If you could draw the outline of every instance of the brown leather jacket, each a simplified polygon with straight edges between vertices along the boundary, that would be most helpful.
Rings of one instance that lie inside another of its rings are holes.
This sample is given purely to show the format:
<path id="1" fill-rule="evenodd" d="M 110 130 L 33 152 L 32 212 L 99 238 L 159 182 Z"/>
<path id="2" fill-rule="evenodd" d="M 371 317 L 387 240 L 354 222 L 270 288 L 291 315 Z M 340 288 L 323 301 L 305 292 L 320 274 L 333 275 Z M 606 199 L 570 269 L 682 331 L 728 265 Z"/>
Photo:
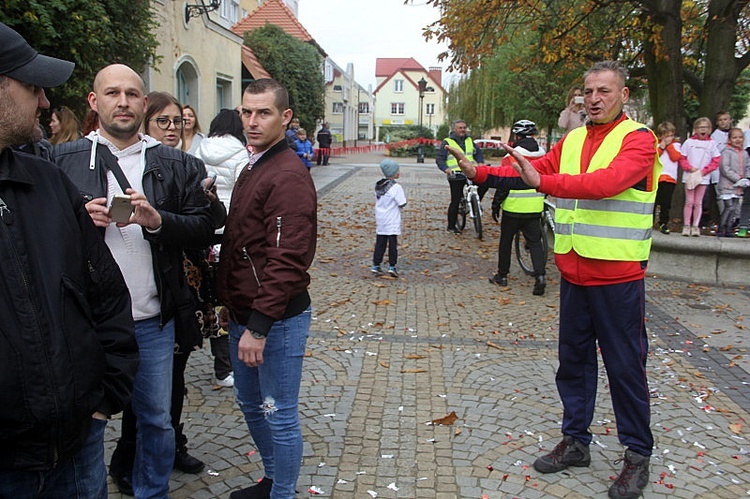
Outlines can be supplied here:
<path id="1" fill-rule="evenodd" d="M 233 320 L 265 335 L 275 321 L 298 315 L 310 305 L 308 290 L 310 279 L 307 271 L 314 257 L 317 237 L 317 196 L 310 173 L 283 138 L 265 152 L 250 170 L 245 169 L 238 178 L 232 194 L 232 202 L 222 241 L 217 285 L 220 302 L 228 308 Z"/>

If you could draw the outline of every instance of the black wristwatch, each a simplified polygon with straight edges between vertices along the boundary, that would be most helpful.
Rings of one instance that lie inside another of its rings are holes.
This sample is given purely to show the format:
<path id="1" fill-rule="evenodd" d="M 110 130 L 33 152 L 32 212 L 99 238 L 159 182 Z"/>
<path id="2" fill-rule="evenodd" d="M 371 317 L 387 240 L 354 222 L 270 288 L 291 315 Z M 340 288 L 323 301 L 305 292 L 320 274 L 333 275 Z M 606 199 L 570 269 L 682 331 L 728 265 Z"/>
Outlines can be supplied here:
<path id="1" fill-rule="evenodd" d="M 258 339 L 267 339 L 267 335 L 265 335 L 261 333 L 254 330 L 250 330 L 250 332 L 253 338 Z"/>

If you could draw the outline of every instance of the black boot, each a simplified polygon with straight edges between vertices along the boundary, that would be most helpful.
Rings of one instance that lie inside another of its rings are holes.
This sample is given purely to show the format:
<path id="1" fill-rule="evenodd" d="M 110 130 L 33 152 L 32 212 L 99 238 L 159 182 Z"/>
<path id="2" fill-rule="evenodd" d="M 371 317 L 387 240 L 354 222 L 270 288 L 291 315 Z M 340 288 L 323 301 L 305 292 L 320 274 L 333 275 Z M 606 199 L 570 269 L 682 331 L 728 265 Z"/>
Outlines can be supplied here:
<path id="1" fill-rule="evenodd" d="M 271 489 L 273 484 L 273 480 L 269 478 L 265 477 L 261 480 L 252 486 L 230 493 L 230 499 L 265 499 L 270 498 Z"/>
<path id="2" fill-rule="evenodd" d="M 119 439 L 116 447 L 113 452 L 110 462 L 109 473 L 120 492 L 125 495 L 133 496 L 134 494 L 132 479 L 133 468 L 135 456 L 135 443 L 122 438 Z"/>
<path id="3" fill-rule="evenodd" d="M 544 275 L 537 275 L 535 278 L 535 283 L 533 289 L 533 295 L 540 296 L 544 294 L 546 286 L 545 277 Z"/>
<path id="4" fill-rule="evenodd" d="M 187 442 L 187 438 L 183 433 L 183 424 L 179 424 L 175 429 L 175 459 L 173 468 L 186 473 L 196 474 L 202 471 L 206 465 L 203 462 L 189 454 L 186 446 Z"/>

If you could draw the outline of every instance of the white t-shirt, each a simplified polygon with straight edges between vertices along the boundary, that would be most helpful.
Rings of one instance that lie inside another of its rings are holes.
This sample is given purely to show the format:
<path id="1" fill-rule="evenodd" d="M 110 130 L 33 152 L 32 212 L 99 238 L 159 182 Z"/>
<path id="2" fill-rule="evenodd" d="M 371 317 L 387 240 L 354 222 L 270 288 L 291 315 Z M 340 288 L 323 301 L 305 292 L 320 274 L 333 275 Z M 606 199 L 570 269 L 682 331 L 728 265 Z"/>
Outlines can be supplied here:
<path id="1" fill-rule="evenodd" d="M 376 196 L 375 210 L 376 226 L 376 233 L 379 235 L 401 235 L 401 208 L 407 204 L 407 202 L 403 188 L 399 184 L 394 181 L 390 188 L 379 198 Z"/>

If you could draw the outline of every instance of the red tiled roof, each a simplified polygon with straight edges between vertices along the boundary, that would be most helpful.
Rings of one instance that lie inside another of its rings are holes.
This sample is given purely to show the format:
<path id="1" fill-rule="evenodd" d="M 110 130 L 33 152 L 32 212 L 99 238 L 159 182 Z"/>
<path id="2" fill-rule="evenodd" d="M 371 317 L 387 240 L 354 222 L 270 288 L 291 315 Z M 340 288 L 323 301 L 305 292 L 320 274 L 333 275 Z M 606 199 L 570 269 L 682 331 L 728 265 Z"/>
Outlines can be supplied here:
<path id="1" fill-rule="evenodd" d="M 376 60 L 375 77 L 388 77 L 400 70 L 420 70 L 426 72 L 425 68 L 414 59 L 412 58 L 377 58 Z"/>
<path id="2" fill-rule="evenodd" d="M 280 27 L 288 34 L 302 41 L 313 44 L 325 58 L 327 55 L 300 22 L 296 18 L 291 10 L 284 4 L 282 0 L 268 0 L 230 28 L 232 32 L 243 37 L 245 32 L 262 27 L 269 23 Z"/>
<path id="3" fill-rule="evenodd" d="M 418 88 L 418 82 L 412 78 L 402 70 L 399 69 L 395 72 L 384 79 L 376 88 L 373 92 L 374 95 L 377 95 L 380 89 L 384 87 L 394 76 L 399 75 L 403 76 L 414 88 Z M 445 92 L 445 90 L 440 83 L 434 79 L 434 75 L 429 72 L 425 71 L 424 75 L 427 79 L 428 82 L 428 86 L 436 87 Z M 430 82 L 435 85 L 429 85 Z"/>
<path id="4" fill-rule="evenodd" d="M 243 44 L 241 55 L 243 64 L 245 67 L 255 79 L 266 78 L 271 78 L 271 76 L 263 67 L 258 60 L 256 56 L 250 48 L 244 45 Z"/>

